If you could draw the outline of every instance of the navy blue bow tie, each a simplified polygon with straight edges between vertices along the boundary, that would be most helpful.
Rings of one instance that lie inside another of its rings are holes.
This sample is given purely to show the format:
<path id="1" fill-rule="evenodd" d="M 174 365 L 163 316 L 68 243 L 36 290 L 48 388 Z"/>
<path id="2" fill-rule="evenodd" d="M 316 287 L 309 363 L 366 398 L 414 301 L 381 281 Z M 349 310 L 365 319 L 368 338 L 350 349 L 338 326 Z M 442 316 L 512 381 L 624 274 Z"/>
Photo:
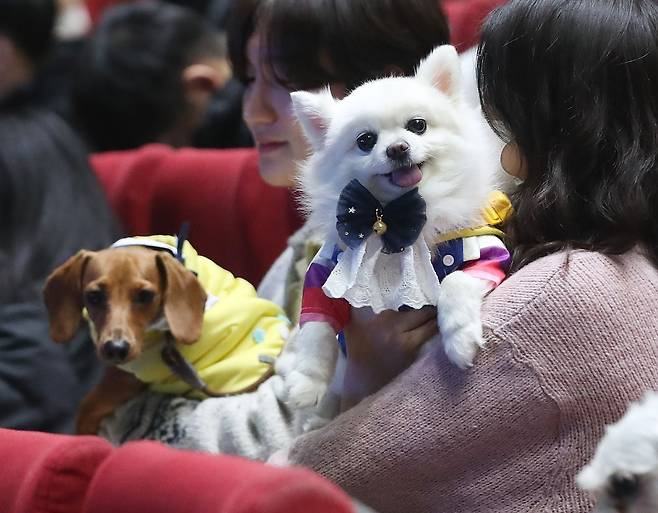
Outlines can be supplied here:
<path id="1" fill-rule="evenodd" d="M 416 188 L 383 206 L 358 180 L 354 179 L 343 189 L 340 195 L 337 208 L 337 220 L 336 227 L 340 238 L 348 247 L 355 249 L 374 232 L 382 238 L 383 245 L 382 252 L 389 254 L 401 252 L 416 241 L 426 221 L 426 204 Z"/>

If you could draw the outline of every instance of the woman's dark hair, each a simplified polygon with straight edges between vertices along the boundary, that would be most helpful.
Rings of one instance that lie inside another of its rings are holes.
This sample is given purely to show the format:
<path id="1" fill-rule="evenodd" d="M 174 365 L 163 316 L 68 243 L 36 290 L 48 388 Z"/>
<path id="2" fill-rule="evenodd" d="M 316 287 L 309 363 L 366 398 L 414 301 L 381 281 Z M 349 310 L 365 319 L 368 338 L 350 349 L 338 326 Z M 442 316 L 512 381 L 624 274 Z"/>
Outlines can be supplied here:
<path id="1" fill-rule="evenodd" d="M 515 246 L 515 268 L 563 248 L 579 248 L 611 254 L 620 254 L 639 244 L 645 247 L 653 261 L 658 264 L 658 7 L 653 0 L 513 0 L 492 13 L 485 23 L 478 53 L 478 84 L 482 106 L 492 128 L 506 139 L 516 142 L 527 169 L 527 177 L 512 197 L 516 212 L 510 224 L 511 243 Z"/>
<path id="2" fill-rule="evenodd" d="M 0 243 L 0 304 L 38 299 L 44 280 L 53 269 L 82 248 L 93 250 L 108 246 L 119 233 L 104 194 L 89 165 L 84 146 L 64 122 L 51 113 L 13 104 L 0 110 L 0 229 L 2 236 Z"/>
<path id="3" fill-rule="evenodd" d="M 0 33 L 6 34 L 13 42 L 34 63 L 40 62 L 47 56 L 52 42 L 56 11 L 55 0 L 0 0 Z"/>
<path id="4" fill-rule="evenodd" d="M 435 47 L 449 42 L 448 24 L 437 0 L 295 0 L 236 0 L 228 30 L 229 51 L 236 76 L 243 81 L 247 80 L 246 44 L 257 27 L 264 27 L 265 46 L 269 51 L 266 64 L 275 80 L 290 89 L 313 89 L 332 82 L 344 83 L 349 90 L 368 80 L 392 74 L 411 75 L 421 58 L 427 55 Z"/>
<path id="5" fill-rule="evenodd" d="M 119 6 L 107 11 L 82 53 L 74 91 L 74 108 L 77 122 L 93 150 L 98 151 L 135 148 L 147 143 L 156 141 L 175 126 L 188 111 L 182 79 L 183 69 L 202 58 L 225 58 L 226 52 L 224 40 L 197 13 L 182 7 L 156 2 L 146 2 L 132 5 Z"/>

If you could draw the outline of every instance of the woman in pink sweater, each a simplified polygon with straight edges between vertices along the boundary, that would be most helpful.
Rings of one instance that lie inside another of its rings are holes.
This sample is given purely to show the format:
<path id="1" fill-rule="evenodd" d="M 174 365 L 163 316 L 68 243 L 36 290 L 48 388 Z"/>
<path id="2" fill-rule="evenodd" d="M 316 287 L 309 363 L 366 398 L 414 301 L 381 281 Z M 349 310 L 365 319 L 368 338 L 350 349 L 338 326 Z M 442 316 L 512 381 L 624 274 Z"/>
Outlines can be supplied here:
<path id="1" fill-rule="evenodd" d="M 651 0 L 515 0 L 494 12 L 485 23 L 479 54 L 479 87 L 484 109 L 493 128 L 509 142 L 502 155 L 503 166 L 521 182 L 513 201 L 517 212 L 508 229 L 515 250 L 514 273 L 486 299 L 483 310 L 486 345 L 473 368 L 465 372 L 451 366 L 439 347 L 326 427 L 297 439 L 289 453 L 290 462 L 311 467 L 382 513 L 585 512 L 591 508 L 590 499 L 577 489 L 573 476 L 591 456 L 605 425 L 621 416 L 627 404 L 658 384 L 658 63 L 658 6 Z M 377 390 L 392 372 L 381 368 L 381 347 L 357 347 L 349 355 L 347 383 L 356 383 L 364 390 Z"/>

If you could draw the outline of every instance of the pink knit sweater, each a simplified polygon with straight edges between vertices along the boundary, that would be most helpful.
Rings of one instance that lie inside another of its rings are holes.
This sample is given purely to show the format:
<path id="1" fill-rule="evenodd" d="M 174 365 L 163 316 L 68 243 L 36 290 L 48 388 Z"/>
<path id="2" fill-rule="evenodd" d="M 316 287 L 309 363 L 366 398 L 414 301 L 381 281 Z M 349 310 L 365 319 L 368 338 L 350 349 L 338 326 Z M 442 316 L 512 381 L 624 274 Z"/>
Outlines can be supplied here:
<path id="1" fill-rule="evenodd" d="M 483 312 L 487 348 L 479 355 L 473 368 L 465 372 L 450 365 L 440 348 L 414 365 L 385 388 L 342 415 L 325 428 L 298 439 L 290 454 L 291 461 L 313 468 L 382 513 L 447 513 L 586 512 L 592 507 L 587 497 L 576 488 L 574 475 L 591 456 L 604 427 L 621 416 L 630 400 L 637 400 L 645 390 L 658 387 L 658 272 L 637 250 L 617 258 L 584 251 L 570 251 L 544 257 L 515 273 L 486 299 Z"/>

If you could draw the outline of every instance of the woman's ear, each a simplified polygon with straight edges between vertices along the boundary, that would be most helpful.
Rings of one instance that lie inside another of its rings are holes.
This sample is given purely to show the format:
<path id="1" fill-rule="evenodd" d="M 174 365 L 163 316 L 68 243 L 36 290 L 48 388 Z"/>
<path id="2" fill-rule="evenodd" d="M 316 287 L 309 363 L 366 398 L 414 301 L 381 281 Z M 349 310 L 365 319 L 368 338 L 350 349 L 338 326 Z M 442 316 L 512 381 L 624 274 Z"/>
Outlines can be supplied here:
<path id="1" fill-rule="evenodd" d="M 217 59 L 210 61 L 197 63 L 189 65 L 183 70 L 182 77 L 183 86 L 188 100 L 196 106 L 201 102 L 206 102 L 215 92 L 224 87 L 232 75 L 230 66 L 225 59 Z"/>
<path id="2" fill-rule="evenodd" d="M 527 165 L 521 152 L 518 146 L 515 142 L 509 142 L 502 148 L 500 159 L 501 165 L 504 171 L 509 175 L 519 180 L 523 181 L 527 176 Z"/>
<path id="3" fill-rule="evenodd" d="M 173 337 L 179 342 L 186 344 L 193 344 L 201 335 L 205 305 L 207 294 L 194 274 L 168 253 L 158 252 L 155 257 L 163 285 L 163 303 L 164 314 Z"/>

